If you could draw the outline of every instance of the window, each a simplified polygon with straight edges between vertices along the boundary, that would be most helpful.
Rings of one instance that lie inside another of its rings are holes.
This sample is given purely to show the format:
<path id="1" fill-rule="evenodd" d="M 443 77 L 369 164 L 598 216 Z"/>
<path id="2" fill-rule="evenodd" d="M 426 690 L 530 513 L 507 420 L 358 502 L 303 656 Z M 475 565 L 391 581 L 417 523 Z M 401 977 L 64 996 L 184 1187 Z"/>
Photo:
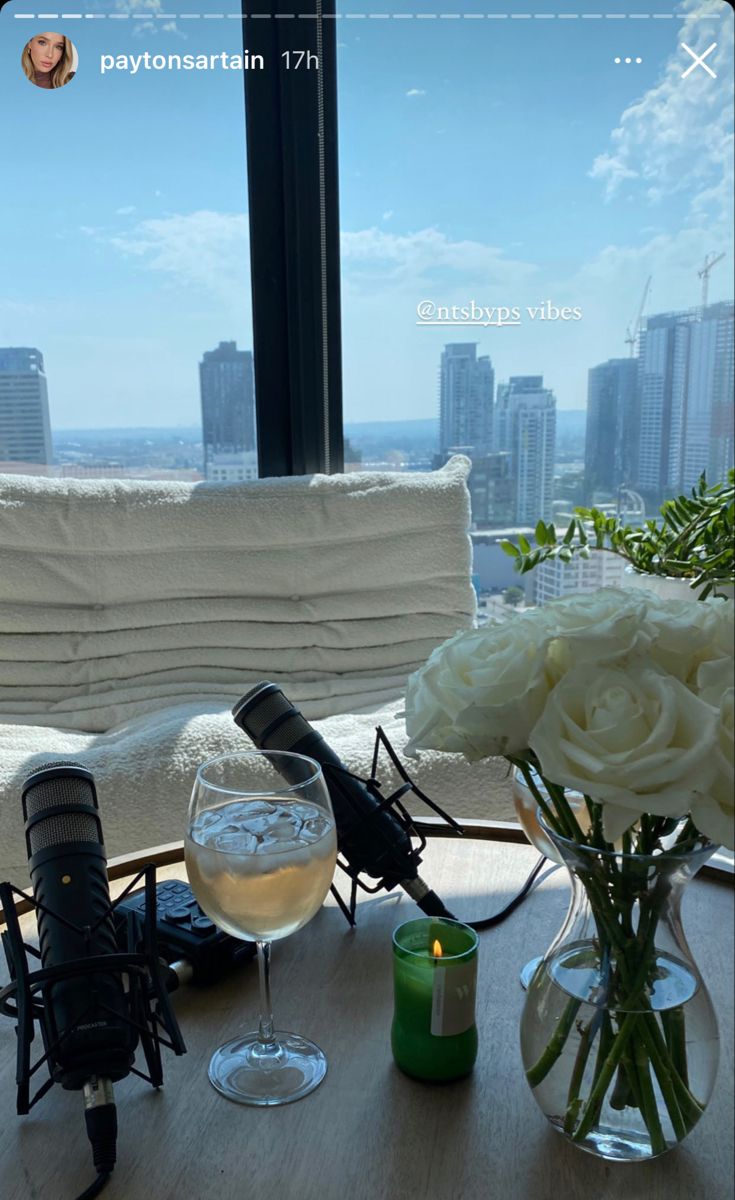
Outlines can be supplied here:
<path id="1" fill-rule="evenodd" d="M 47 470 L 56 475 L 245 479 L 257 472 L 244 103 L 241 6 L 230 0 L 216 6 L 221 20 L 187 19 L 202 6 L 177 4 L 172 18 L 161 18 L 166 6 L 124 0 L 74 9 L 81 17 L 17 19 L 29 7 L 12 2 L 0 10 L 0 108 L 14 117 L 4 124 L 2 193 L 0 207 L 0 470 Z M 62 89 L 35 87 L 22 70 L 22 53 L 32 36 L 57 30 L 73 42 L 76 74 Z M 33 419 L 26 430 L 11 406 L 21 402 Z M 44 436 L 46 403 L 50 420 L 50 438 Z"/>
<path id="2" fill-rule="evenodd" d="M 732 165 L 733 13 L 726 4 L 638 4 L 622 13 L 609 5 L 505 6 L 426 4 L 375 20 L 353 1 L 340 5 L 339 49 L 344 405 L 346 459 L 351 466 L 410 471 L 438 464 L 456 450 L 470 455 L 477 588 L 498 593 L 519 580 L 497 542 L 511 530 L 532 537 L 538 517 L 563 522 L 575 505 L 596 502 L 640 519 L 655 512 L 662 498 L 692 486 L 703 469 L 713 481 L 733 465 L 733 213 Z M 552 573 L 542 583 L 539 599 L 570 588 Z M 684 47 L 704 50 L 715 42 L 704 70 Z M 578 585 L 592 589 L 600 584 L 592 567 Z"/>

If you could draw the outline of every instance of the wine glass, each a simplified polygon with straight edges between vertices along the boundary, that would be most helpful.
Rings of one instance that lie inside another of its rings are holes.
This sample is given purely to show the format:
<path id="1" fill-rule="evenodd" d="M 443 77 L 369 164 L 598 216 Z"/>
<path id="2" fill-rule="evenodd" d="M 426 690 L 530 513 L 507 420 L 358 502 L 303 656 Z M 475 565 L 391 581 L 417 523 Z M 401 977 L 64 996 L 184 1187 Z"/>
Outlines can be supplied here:
<path id="1" fill-rule="evenodd" d="M 319 763 L 301 754 L 278 751 L 253 751 L 219 756 L 202 764 L 198 769 L 190 803 L 184 853 L 190 882 L 199 905 L 218 926 L 235 937 L 256 942 L 260 984 L 260 1018 L 258 1030 L 231 1040 L 216 1051 L 209 1064 L 209 1080 L 223 1096 L 243 1104 L 270 1106 L 296 1101 L 316 1088 L 325 1076 L 328 1063 L 321 1048 L 295 1033 L 273 1030 L 269 976 L 271 942 L 291 934 L 306 924 L 320 908 L 332 881 L 337 855 L 336 827 L 328 790 Z"/>

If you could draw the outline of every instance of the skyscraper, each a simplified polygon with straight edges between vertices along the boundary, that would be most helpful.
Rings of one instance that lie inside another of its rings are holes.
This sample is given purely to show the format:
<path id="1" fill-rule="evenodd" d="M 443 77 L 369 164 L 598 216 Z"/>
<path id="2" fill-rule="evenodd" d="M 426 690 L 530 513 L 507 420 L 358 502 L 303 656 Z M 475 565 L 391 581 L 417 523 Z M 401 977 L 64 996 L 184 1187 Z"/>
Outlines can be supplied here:
<path id="1" fill-rule="evenodd" d="M 472 455 L 472 464 L 467 483 L 470 496 L 472 530 L 507 528 L 515 524 L 515 484 L 511 472 L 511 457 L 509 453 L 492 452 Z M 453 451 L 446 451 L 434 456 L 433 469 L 438 470 L 447 462 Z"/>
<path id="2" fill-rule="evenodd" d="M 199 365 L 205 474 L 206 479 L 245 479 L 257 474 L 255 447 L 255 418 L 253 361 L 251 352 L 238 350 L 235 342 L 221 342 L 216 350 L 206 351 Z"/>
<path id="3" fill-rule="evenodd" d="M 0 461 L 50 464 L 52 459 L 52 443 L 50 427 L 46 376 L 41 352 L 33 348 L 0 348 Z"/>
<path id="4" fill-rule="evenodd" d="M 610 360 L 589 370 L 585 451 L 585 499 L 591 503 L 596 492 L 606 493 L 608 497 L 614 495 L 620 484 L 632 485 L 638 478 L 638 446 L 640 434 L 640 410 L 637 386 L 638 361 L 634 358 Z"/>
<path id="5" fill-rule="evenodd" d="M 484 454 L 492 450 L 492 436 L 494 373 L 489 356 L 477 357 L 477 343 L 447 344 L 441 356 L 440 373 L 440 453 L 462 446 L 468 453 Z"/>
<path id="6" fill-rule="evenodd" d="M 517 524 L 535 524 L 539 517 L 548 520 L 552 518 L 556 423 L 556 401 L 552 390 L 543 388 L 543 376 L 510 377 L 509 383 L 499 385 L 495 409 L 496 451 L 508 451 L 511 456 L 511 473 L 516 489 L 516 503 L 515 520 Z"/>
<path id="7" fill-rule="evenodd" d="M 724 480 L 728 469 L 734 465 L 733 426 L 734 422 L 733 395 L 735 388 L 735 305 L 731 302 L 723 302 L 705 307 L 700 319 L 689 326 L 689 353 L 685 407 L 672 434 L 670 477 L 677 491 L 688 491 L 695 486 L 703 470 L 711 485 Z"/>
<path id="8" fill-rule="evenodd" d="M 677 420 L 684 408 L 690 323 L 696 318 L 696 310 L 688 312 L 660 314 L 648 318 L 639 340 L 639 380 L 641 404 L 638 482 L 639 489 L 652 502 L 659 503 L 666 494 L 671 494 L 670 476 L 672 439 L 672 431 L 677 432 Z"/>
<path id="9" fill-rule="evenodd" d="M 733 373 L 734 341 L 733 302 L 722 302 L 699 309 L 650 316 L 640 339 L 639 381 L 641 404 L 638 485 L 641 492 L 656 502 L 691 488 L 704 470 L 711 484 L 720 481 L 733 463 Z"/>

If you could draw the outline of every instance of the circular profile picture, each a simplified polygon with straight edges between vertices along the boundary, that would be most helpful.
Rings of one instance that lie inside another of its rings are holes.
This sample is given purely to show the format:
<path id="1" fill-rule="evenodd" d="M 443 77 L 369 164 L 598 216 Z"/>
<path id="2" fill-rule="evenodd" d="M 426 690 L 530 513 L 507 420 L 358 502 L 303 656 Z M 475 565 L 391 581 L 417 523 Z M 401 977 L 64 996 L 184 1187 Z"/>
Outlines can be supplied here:
<path id="1" fill-rule="evenodd" d="M 28 80 L 40 88 L 50 89 L 63 87 L 73 79 L 77 68 L 77 51 L 70 39 L 62 34 L 51 32 L 42 32 L 31 37 L 24 47 L 21 58 L 23 69 Z"/>

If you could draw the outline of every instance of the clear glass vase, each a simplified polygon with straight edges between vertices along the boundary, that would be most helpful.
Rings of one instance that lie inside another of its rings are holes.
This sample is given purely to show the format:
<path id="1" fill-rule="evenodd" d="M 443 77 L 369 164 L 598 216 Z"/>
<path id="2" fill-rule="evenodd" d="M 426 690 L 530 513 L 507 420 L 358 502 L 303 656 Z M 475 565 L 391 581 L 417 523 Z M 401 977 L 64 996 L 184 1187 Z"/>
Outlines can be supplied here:
<path id="1" fill-rule="evenodd" d="M 680 1142 L 699 1120 L 711 1096 L 717 1070 L 719 1047 L 717 1024 L 711 1000 L 684 936 L 680 914 L 684 888 L 714 851 L 715 846 L 649 855 L 625 854 L 577 844 L 547 830 L 571 876 L 572 899 L 565 921 L 529 985 L 521 1020 L 521 1045 L 524 1068 L 535 1099 L 551 1124 L 579 1147 L 606 1159 L 630 1161 L 657 1157 Z"/>

